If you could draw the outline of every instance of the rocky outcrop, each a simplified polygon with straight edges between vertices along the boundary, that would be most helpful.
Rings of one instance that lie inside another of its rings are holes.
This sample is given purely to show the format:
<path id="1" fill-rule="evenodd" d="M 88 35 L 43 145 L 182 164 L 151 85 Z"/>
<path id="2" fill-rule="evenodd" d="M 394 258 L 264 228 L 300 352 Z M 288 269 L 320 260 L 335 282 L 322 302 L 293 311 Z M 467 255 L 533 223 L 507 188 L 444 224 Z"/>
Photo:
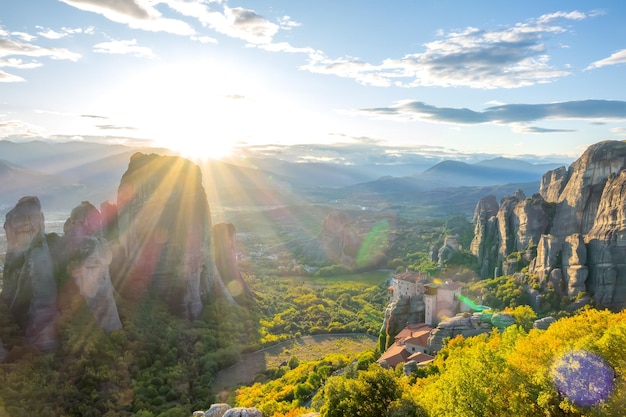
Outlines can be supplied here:
<path id="1" fill-rule="evenodd" d="M 598 210 L 593 227 L 585 237 L 588 249 L 587 256 L 587 262 L 589 269 L 589 279 L 587 283 L 587 288 L 594 298 L 595 302 L 608 307 L 619 308 L 626 306 L 626 169 L 619 174 L 613 174 L 609 175 L 598 206 Z"/>
<path id="2" fill-rule="evenodd" d="M 385 313 L 381 332 L 388 335 L 396 335 L 409 323 L 425 323 L 425 304 L 423 294 L 417 294 L 411 297 L 400 297 L 399 299 L 388 304 Z"/>
<path id="3" fill-rule="evenodd" d="M 442 349 L 445 339 L 454 337 L 461 335 L 466 338 L 489 332 L 495 327 L 501 330 L 515 323 L 515 318 L 509 314 L 503 313 L 461 313 L 439 323 L 436 328 L 432 330 L 428 339 L 428 348 L 430 352 L 437 352 Z"/>
<path id="4" fill-rule="evenodd" d="M 493 273 L 496 263 L 499 244 L 499 238 L 496 215 L 498 215 L 499 205 L 494 195 L 489 195 L 479 200 L 474 213 L 474 220 L 475 226 L 474 233 L 474 237 L 471 244 L 470 250 L 477 258 L 481 276 L 486 277 Z"/>
<path id="5" fill-rule="evenodd" d="M 342 265 L 348 267 L 352 267 L 356 266 L 358 252 L 362 241 L 354 224 L 345 213 L 339 212 L 332 212 L 327 215 L 324 221 L 320 232 L 317 237 L 323 251 L 330 260 L 336 264 Z"/>
<path id="6" fill-rule="evenodd" d="M 259 409 L 255 408 L 248 408 L 238 407 L 232 408 L 227 404 L 219 403 L 221 404 L 212 404 L 209 410 L 203 411 L 195 411 L 192 416 L 197 417 L 263 417 L 263 413 Z"/>
<path id="7" fill-rule="evenodd" d="M 515 236 L 514 250 L 521 251 L 527 248 L 537 245 L 542 234 L 547 232 L 550 221 L 549 214 L 543 197 L 539 194 L 534 194 L 531 198 L 527 198 L 520 201 L 516 204 L 513 210 L 513 229 Z"/>
<path id="8" fill-rule="evenodd" d="M 54 275 L 54 265 L 45 236 L 44 218 L 38 198 L 30 196 L 21 198 L 15 207 L 6 214 L 5 230 L 7 239 L 7 250 L 3 275 L 3 289 L 0 295 L 7 305 L 16 322 L 22 329 L 30 344 L 44 351 L 53 351 L 59 342 L 56 330 L 56 323 L 58 316 L 57 303 L 57 287 Z"/>
<path id="9" fill-rule="evenodd" d="M 562 166 L 553 170 L 547 171 L 542 177 L 539 193 L 546 201 L 553 202 L 557 201 L 567 181 L 568 173 L 566 167 Z"/>
<path id="10" fill-rule="evenodd" d="M 64 225 L 63 250 L 61 264 L 65 265 L 66 271 L 78 288 L 80 294 L 84 299 L 96 322 L 102 329 L 108 332 L 122 328 L 122 327 L 114 297 L 114 292 L 110 277 L 109 269 L 112 259 L 112 252 L 108 242 L 103 236 L 103 220 L 100 212 L 90 202 L 83 202 L 73 210 Z"/>
<path id="11" fill-rule="evenodd" d="M 557 208 L 551 233 L 556 236 L 563 237 L 576 233 L 587 234 L 592 228 L 596 220 L 596 216 L 605 185 L 611 174 L 618 174 L 626 168 L 626 142 L 616 141 L 605 141 L 590 146 L 579 159 L 572 163 L 568 170 L 567 182 L 556 200 L 546 200 L 557 202 Z"/>
<path id="12" fill-rule="evenodd" d="M 497 215 L 497 221 L 500 245 L 498 251 L 500 258 L 505 258 L 510 253 L 516 250 L 516 238 L 515 227 L 516 223 L 519 224 L 515 217 L 515 209 L 519 202 L 525 199 L 526 197 L 522 191 L 518 190 L 514 195 L 508 196 L 503 198 L 500 203 Z"/>
<path id="13" fill-rule="evenodd" d="M 557 320 L 553 317 L 549 316 L 541 319 L 535 320 L 533 323 L 533 328 L 536 329 L 542 330 L 546 330 Z"/>
<path id="14" fill-rule="evenodd" d="M 218 285 L 213 281 L 210 242 L 211 225 L 209 208 L 199 167 L 184 158 L 136 153 L 131 158 L 129 165 L 120 182 L 117 205 L 118 209 L 119 241 L 124 250 L 126 266 L 122 277 L 115 280 L 120 286 L 121 293 L 128 297 L 139 297 L 151 289 L 168 304 L 170 311 L 180 316 L 193 319 L 198 318 L 203 306 L 200 296 L 202 292 L 219 291 L 224 285 Z"/>
<path id="15" fill-rule="evenodd" d="M 477 204 L 475 219 L 476 234 L 472 246 L 472 253 L 477 255 L 482 277 L 488 277 L 493 269 L 501 266 L 509 274 L 528 264 L 530 274 L 536 276 L 544 286 L 551 285 L 558 294 L 573 299 L 588 293 L 598 305 L 616 309 L 626 307 L 626 142 L 616 141 L 604 141 L 591 146 L 567 170 L 563 167 L 547 172 L 543 177 L 539 193 L 528 199 L 520 199 L 518 195 L 504 198 L 499 206 L 496 218 L 486 216 L 493 213 L 493 198 L 483 199 Z M 508 261 L 512 253 L 524 251 L 523 263 L 514 265 Z M 498 232 L 493 236 L 494 222 Z M 536 245 L 536 256 L 533 252 Z"/>
<path id="16" fill-rule="evenodd" d="M 216 280 L 225 284 L 227 294 L 235 299 L 238 303 L 242 304 L 248 301 L 251 294 L 246 282 L 243 279 L 237 263 L 235 237 L 236 231 L 234 225 L 227 223 L 221 223 L 213 226 L 212 230 L 214 246 L 214 263 L 217 275 Z"/>

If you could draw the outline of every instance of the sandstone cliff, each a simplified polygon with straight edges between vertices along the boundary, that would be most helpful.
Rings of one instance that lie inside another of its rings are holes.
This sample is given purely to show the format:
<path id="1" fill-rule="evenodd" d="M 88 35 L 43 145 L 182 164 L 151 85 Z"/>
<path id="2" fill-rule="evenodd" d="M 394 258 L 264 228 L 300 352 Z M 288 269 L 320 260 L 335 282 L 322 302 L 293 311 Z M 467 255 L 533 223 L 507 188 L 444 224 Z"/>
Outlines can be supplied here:
<path id="1" fill-rule="evenodd" d="M 120 182 L 117 201 L 118 213 L 119 239 L 124 251 L 126 263 L 122 278 L 115 280 L 121 283 L 120 291 L 127 297 L 138 297 L 153 289 L 168 305 L 171 311 L 178 315 L 194 319 L 198 317 L 202 309 L 201 292 L 213 290 L 210 244 L 211 221 L 208 204 L 199 167 L 188 160 L 176 157 L 137 153 L 131 157 L 129 165 Z"/>
<path id="2" fill-rule="evenodd" d="M 57 288 L 54 272 L 54 265 L 45 236 L 44 218 L 38 198 L 30 196 L 21 198 L 15 207 L 7 213 L 4 225 L 7 239 L 7 250 L 3 275 L 3 289 L 0 295 L 3 301 L 7 304 L 14 319 L 22 329 L 30 344 L 44 351 L 53 351 L 59 342 L 56 330 L 56 322 L 58 317 L 57 300 Z"/>
<path id="3" fill-rule="evenodd" d="M 481 276 L 487 277 L 504 272 L 510 274 L 527 265 L 529 274 L 538 278 L 542 285 L 551 285 L 559 295 L 575 298 L 583 293 L 590 293 L 598 305 L 613 308 L 624 308 L 626 304 L 626 142 L 616 141 L 604 141 L 591 146 L 566 170 L 562 167 L 544 174 L 539 192 L 529 199 L 516 195 L 504 198 L 498 206 L 496 215 L 493 197 L 484 198 L 477 205 L 475 216 L 475 236 L 471 249 L 478 259 Z"/>
<path id="4" fill-rule="evenodd" d="M 110 277 L 109 269 L 112 259 L 111 247 L 102 234 L 103 223 L 101 214 L 90 202 L 83 202 L 73 209 L 64 226 L 64 235 L 62 239 L 62 250 L 61 257 L 57 262 L 65 267 L 65 272 L 70 276 L 84 299 L 96 322 L 102 329 L 108 332 L 122 328 L 122 327 L 114 297 L 114 292 Z"/>
<path id="5" fill-rule="evenodd" d="M 214 256 L 217 278 L 215 278 L 224 284 L 228 295 L 234 298 L 238 303 L 242 304 L 247 302 L 251 294 L 247 285 L 243 279 L 238 264 L 236 254 L 235 236 L 236 232 L 234 225 L 227 223 L 220 223 L 213 226 L 212 233 L 214 244 Z"/>
<path id="6" fill-rule="evenodd" d="M 362 241 L 355 226 L 345 213 L 337 212 L 332 212 L 327 215 L 324 221 L 320 232 L 318 236 L 318 240 L 324 253 L 334 263 L 348 267 L 352 267 L 356 266 L 357 257 Z"/>
<path id="7" fill-rule="evenodd" d="M 97 324 L 107 332 L 120 329 L 122 325 L 115 300 L 116 291 L 135 301 L 148 294 L 153 294 L 165 301 L 172 312 L 182 317 L 194 319 L 201 315 L 203 295 L 223 296 L 232 301 L 248 302 L 251 294 L 237 267 L 234 225 L 218 225 L 212 232 L 209 208 L 199 167 L 184 158 L 135 154 L 121 180 L 117 204 L 102 203 L 102 212 L 86 200 L 73 209 L 64 226 L 64 235 L 45 234 L 43 213 L 38 197 L 23 197 L 6 216 L 7 251 L 3 274 L 3 287 L 0 297 L 7 305 L 13 319 L 22 329 L 30 344 L 44 351 L 53 351 L 58 343 L 57 326 L 69 321 L 83 304 L 87 306 Z M 216 242 L 212 253 L 211 232 Z M 0 348 L 0 362 L 5 351 Z M 61 306 L 63 320 L 58 319 Z"/>

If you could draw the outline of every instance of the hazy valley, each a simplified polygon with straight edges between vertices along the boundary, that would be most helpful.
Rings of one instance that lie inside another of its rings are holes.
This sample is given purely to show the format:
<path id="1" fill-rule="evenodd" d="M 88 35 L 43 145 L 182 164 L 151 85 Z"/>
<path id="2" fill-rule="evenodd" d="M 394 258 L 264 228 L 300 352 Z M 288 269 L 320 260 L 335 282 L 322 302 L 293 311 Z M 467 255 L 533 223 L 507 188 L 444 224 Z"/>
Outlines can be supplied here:
<path id="1" fill-rule="evenodd" d="M 219 401 L 261 410 L 265 416 L 295 416 L 317 411 L 326 416 L 350 415 L 356 411 L 341 400 L 372 404 L 374 415 L 457 415 L 478 400 L 482 408 L 469 415 L 501 415 L 509 405 L 505 391 L 491 390 L 499 372 L 510 376 L 499 381 L 506 387 L 521 386 L 528 396 L 515 399 L 520 415 L 557 414 L 563 411 L 600 416 L 618 409 L 624 387 L 620 354 L 626 347 L 620 310 L 626 305 L 623 232 L 626 152 L 623 142 L 602 142 L 591 147 L 569 167 L 498 158 L 469 163 L 454 161 L 392 166 L 366 166 L 289 162 L 272 159 L 191 162 L 165 151 L 83 143 L 0 143 L 0 207 L 7 220 L 0 244 L 3 260 L 3 284 L 0 323 L 2 382 L 0 404 L 10 416 L 36 410 L 43 415 L 100 415 L 185 416 Z M 609 365 L 615 381 L 591 403 L 580 402 L 549 380 L 557 353 L 591 351 Z M 377 362 L 408 322 L 433 324 L 425 350 L 437 356 L 431 363 L 408 371 L 402 366 L 386 368 Z M 310 335 L 340 335 L 348 340 L 366 337 L 372 344 L 370 350 L 350 351 L 326 344 L 311 356 L 296 345 L 277 346 L 275 356 L 262 356 L 263 365 L 239 379 L 247 387 L 228 386 L 230 367 L 257 350 L 283 342 L 306 344 Z M 458 285 L 455 308 L 429 316 L 425 292 L 393 299 L 395 277 L 408 272 L 424 274 L 426 286 Z M 530 366 L 521 363 L 523 351 L 534 344 L 545 349 Z M 483 303 L 512 320 L 503 327 L 482 313 Z M 546 330 L 532 330 L 534 320 L 548 317 L 557 322 Z M 381 380 L 390 390 L 373 394 L 372 389 Z M 457 383 L 475 388 L 459 397 Z M 589 337 L 565 331 L 574 324 Z"/>

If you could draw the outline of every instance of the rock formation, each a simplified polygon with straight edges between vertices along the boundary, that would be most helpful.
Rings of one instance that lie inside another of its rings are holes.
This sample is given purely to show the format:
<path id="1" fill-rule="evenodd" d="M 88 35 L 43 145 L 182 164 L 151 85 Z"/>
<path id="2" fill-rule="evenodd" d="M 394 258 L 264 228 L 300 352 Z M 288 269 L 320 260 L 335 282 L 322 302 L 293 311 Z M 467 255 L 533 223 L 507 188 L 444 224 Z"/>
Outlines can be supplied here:
<path id="1" fill-rule="evenodd" d="M 64 225 L 63 250 L 61 263 L 66 267 L 66 271 L 72 279 L 100 327 L 107 332 L 122 328 L 115 301 L 109 271 L 109 266 L 112 260 L 112 254 L 109 244 L 102 234 L 103 224 L 101 213 L 89 202 L 83 202 L 73 210 Z"/>
<path id="2" fill-rule="evenodd" d="M 138 297 L 153 289 L 166 303 L 172 312 L 183 317 L 194 319 L 198 317 L 203 306 L 200 296 L 203 291 L 207 292 L 216 287 L 210 279 L 212 271 L 210 245 L 210 213 L 199 167 L 185 158 L 136 153 L 132 156 L 129 165 L 120 182 L 117 205 L 118 211 L 119 239 L 127 261 L 120 283 L 120 290 L 125 296 Z"/>
<path id="3" fill-rule="evenodd" d="M 194 417 L 258 417 L 263 417 L 263 413 L 259 409 L 255 408 L 246 408 L 238 407 L 232 408 L 227 404 L 219 403 L 221 404 L 212 404 L 209 410 L 203 411 L 195 411 L 193 414 Z"/>
<path id="4" fill-rule="evenodd" d="M 399 299 L 388 304 L 385 313 L 381 332 L 388 335 L 396 335 L 409 323 L 423 323 L 425 320 L 425 304 L 423 294 L 416 294 L 415 296 L 409 297 L 400 297 Z"/>
<path id="5" fill-rule="evenodd" d="M 501 330 L 515 323 L 515 318 L 509 314 L 503 313 L 491 313 L 483 312 L 481 313 L 461 313 L 439 323 L 436 328 L 432 330 L 428 339 L 428 348 L 430 352 L 438 352 L 444 346 L 444 339 L 451 338 L 461 335 L 465 338 L 491 332 L 493 327 L 495 327 Z"/>
<path id="6" fill-rule="evenodd" d="M 237 263 L 235 240 L 235 226 L 229 223 L 220 223 L 213 226 L 212 232 L 214 245 L 214 262 L 217 276 L 216 281 L 223 283 L 226 288 L 227 294 L 242 304 L 249 300 L 250 292 L 246 283 L 243 279 Z"/>
<path id="7" fill-rule="evenodd" d="M 477 205 L 475 216 L 475 236 L 471 249 L 478 259 L 481 276 L 489 277 L 496 268 L 501 266 L 509 273 L 528 265 L 530 274 L 536 276 L 543 285 L 551 284 L 559 295 L 575 298 L 585 293 L 591 294 L 598 305 L 617 309 L 626 307 L 626 142 L 616 141 L 604 141 L 591 146 L 566 170 L 562 167 L 544 174 L 539 192 L 528 199 L 521 199 L 519 195 L 503 198 L 494 217 L 493 197 L 483 198 Z M 515 253 L 523 254 L 521 263 L 512 266 L 506 258 Z"/>
<path id="8" fill-rule="evenodd" d="M 362 240 L 359 236 L 356 228 L 347 215 L 341 212 L 332 212 L 328 214 L 323 223 L 318 239 L 324 252 L 329 259 L 336 264 L 352 267 L 356 265 L 356 260 Z"/>
<path id="9" fill-rule="evenodd" d="M 499 236 L 496 216 L 499 210 L 499 205 L 494 195 L 489 195 L 479 200 L 474 213 L 474 220 L 475 224 L 474 237 L 471 244 L 470 251 L 477 257 L 480 276 L 486 277 L 493 273 L 496 264 L 499 245 Z"/>
<path id="10" fill-rule="evenodd" d="M 7 250 L 3 275 L 3 289 L 1 295 L 4 302 L 8 304 L 10 312 L 23 331 L 30 344 L 44 351 L 51 351 L 56 348 L 58 341 L 56 323 L 58 316 L 57 303 L 57 287 L 54 275 L 54 266 L 45 236 L 44 218 L 38 198 L 30 196 L 21 198 L 15 207 L 6 214 L 5 228 L 7 240 Z"/>

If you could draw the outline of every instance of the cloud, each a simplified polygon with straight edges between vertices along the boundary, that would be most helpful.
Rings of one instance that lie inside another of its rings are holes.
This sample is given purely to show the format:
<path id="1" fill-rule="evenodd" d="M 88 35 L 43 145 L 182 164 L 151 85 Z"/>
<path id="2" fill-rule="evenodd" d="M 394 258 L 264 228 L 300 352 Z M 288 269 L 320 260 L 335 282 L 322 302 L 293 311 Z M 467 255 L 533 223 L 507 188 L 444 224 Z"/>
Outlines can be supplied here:
<path id="1" fill-rule="evenodd" d="M 253 10 L 240 7 L 231 8 L 227 6 L 223 5 L 223 11 L 216 11 L 211 9 L 205 4 L 198 2 L 191 2 L 179 0 L 165 0 L 164 2 L 172 9 L 185 16 L 197 19 L 203 26 L 208 27 L 219 33 L 230 37 L 244 40 L 254 45 L 262 45 L 271 43 L 276 33 L 286 25 L 293 28 L 298 25 L 287 17 L 287 16 L 280 20 L 281 26 L 270 21 Z M 214 2 L 221 5 L 221 2 Z"/>
<path id="2" fill-rule="evenodd" d="M 83 114 L 79 116 L 85 118 L 105 119 L 108 119 L 108 117 L 104 116 L 97 115 Z"/>
<path id="3" fill-rule="evenodd" d="M 281 28 L 281 29 L 288 30 L 289 30 L 293 28 L 301 26 L 301 24 L 292 20 L 290 16 L 284 16 L 278 19 L 278 21 Z"/>
<path id="4" fill-rule="evenodd" d="M 77 61 L 81 56 L 80 54 L 72 52 L 64 48 L 51 48 L 38 46 L 31 43 L 18 42 L 8 38 L 0 38 L 0 57 L 13 56 L 47 57 L 60 60 L 64 59 L 73 61 Z"/>
<path id="5" fill-rule="evenodd" d="M 39 46 L 30 42 L 37 38 L 21 32 L 8 32 L 0 26 L 0 67 L 8 67 L 23 70 L 37 68 L 44 64 L 35 60 L 28 62 L 16 57 L 31 57 L 36 58 L 41 57 L 45 57 L 58 60 L 67 60 L 76 61 L 81 58 L 80 54 L 72 52 L 64 48 L 52 48 Z M 0 82 L 23 82 L 25 79 L 17 75 L 9 73 L 4 71 L 0 71 Z M 17 37 L 19 40 L 12 39 Z M 30 39 L 27 41 L 23 40 Z"/>
<path id="6" fill-rule="evenodd" d="M 69 28 L 63 27 L 60 31 L 56 31 L 52 29 L 39 26 L 36 27 L 39 29 L 38 35 L 48 39 L 56 40 L 71 36 L 78 33 L 90 34 L 94 34 L 94 27 L 80 28 Z M 35 39 L 32 36 L 30 40 Z"/>
<path id="7" fill-rule="evenodd" d="M 8 67 L 22 69 L 29 69 L 36 68 L 42 66 L 42 64 L 36 61 L 29 62 L 25 62 L 21 59 L 15 58 L 11 58 L 7 59 L 0 59 L 0 67 Z"/>
<path id="8" fill-rule="evenodd" d="M 229 23 L 232 30 L 232 34 L 254 44 L 262 44 L 271 43 L 273 36 L 279 31 L 279 26 L 262 17 L 252 10 L 239 7 L 235 8 L 231 8 L 225 7 L 225 15 Z"/>
<path id="9" fill-rule="evenodd" d="M 211 44 L 216 44 L 218 43 L 216 39 L 208 36 L 192 36 L 191 38 L 192 40 L 197 41 L 204 44 L 213 43 Z"/>
<path id="10" fill-rule="evenodd" d="M 575 132 L 575 130 L 567 129 L 558 129 L 542 128 L 534 126 L 520 126 L 513 129 L 518 133 L 564 133 Z"/>
<path id="11" fill-rule="evenodd" d="M 509 124 L 526 123 L 552 119 L 574 119 L 595 121 L 600 120 L 626 120 L 626 101 L 588 100 L 561 102 L 542 104 L 506 104 L 489 107 L 482 111 L 476 111 L 465 108 L 447 108 L 434 106 L 418 101 L 407 101 L 399 102 L 389 107 L 356 110 L 357 113 L 406 121 L 417 120 L 456 124 Z M 537 128 L 529 128 L 534 133 L 544 133 L 555 130 Z"/>
<path id="12" fill-rule="evenodd" d="M 444 160 L 458 160 L 470 163 L 501 156 L 501 154 L 475 153 L 462 152 L 456 149 L 438 145 L 430 145 L 417 143 L 408 145 L 388 145 L 384 139 L 365 137 L 356 137 L 336 132 L 334 136 L 344 137 L 344 141 L 331 144 L 322 144 L 314 143 L 291 145 L 270 144 L 264 145 L 253 145 L 241 143 L 234 153 L 238 160 L 249 158 L 251 160 L 258 158 L 271 158 L 295 163 L 302 162 L 323 162 L 357 166 L 378 165 L 389 166 L 403 164 L 410 164 L 423 167 L 430 166 Z M 536 162 L 540 160 L 544 162 L 557 162 L 561 163 L 575 159 L 572 155 L 546 155 L 540 156 L 529 154 L 512 156 L 516 158 Z"/>
<path id="13" fill-rule="evenodd" d="M 155 58 L 156 56 L 150 48 L 137 45 L 137 41 L 134 39 L 132 40 L 119 40 L 99 43 L 94 46 L 94 51 L 100 53 L 115 54 L 132 55 L 138 57 L 151 58 Z"/>
<path id="14" fill-rule="evenodd" d="M 13 74 L 8 73 L 4 71 L 0 70 L 0 82 L 21 82 L 26 81 L 21 77 L 17 76 Z"/>
<path id="15" fill-rule="evenodd" d="M 30 42 L 36 39 L 36 36 L 27 33 L 21 32 L 11 32 L 10 35 L 16 37 L 24 41 L 29 42 Z M 0 29 L 0 36 L 4 36 L 8 37 L 9 35 L 7 32 L 3 32 L 1 28 Z"/>
<path id="16" fill-rule="evenodd" d="M 166 18 L 149 2 L 145 0 L 60 0 L 73 7 L 102 15 L 108 19 L 116 22 L 125 24 L 134 29 L 138 29 L 155 32 L 166 32 L 181 35 L 192 36 L 196 31 L 188 24 L 181 20 Z"/>
<path id="17" fill-rule="evenodd" d="M 371 64 L 354 57 L 345 57 L 332 59 L 322 55 L 310 56 L 308 63 L 300 68 L 314 73 L 329 74 L 353 79 L 364 85 L 412 87 L 423 86 L 435 86 L 446 87 L 461 86 L 484 89 L 503 88 L 515 88 L 550 82 L 570 74 L 569 70 L 559 69 L 550 65 L 545 40 L 567 30 L 556 21 L 565 20 L 581 20 L 587 18 L 584 13 L 578 11 L 547 14 L 509 27 L 486 30 L 470 27 L 457 31 L 441 34 L 441 39 L 426 43 L 423 51 L 406 55 L 400 58 L 387 59 L 378 64 Z"/>
<path id="18" fill-rule="evenodd" d="M 605 66 L 621 64 L 626 63 L 626 48 L 616 52 L 612 54 L 608 57 L 594 62 L 589 65 L 585 70 L 597 69 Z"/>
<path id="19" fill-rule="evenodd" d="M 33 138 L 40 136 L 43 131 L 43 128 L 20 120 L 9 120 L 5 121 L 0 121 L 0 138 L 7 138 L 15 136 L 18 136 L 24 139 Z"/>
<path id="20" fill-rule="evenodd" d="M 107 124 L 105 125 L 96 125 L 97 128 L 103 130 L 136 130 L 136 128 L 134 127 L 120 126 L 115 125 Z"/>

